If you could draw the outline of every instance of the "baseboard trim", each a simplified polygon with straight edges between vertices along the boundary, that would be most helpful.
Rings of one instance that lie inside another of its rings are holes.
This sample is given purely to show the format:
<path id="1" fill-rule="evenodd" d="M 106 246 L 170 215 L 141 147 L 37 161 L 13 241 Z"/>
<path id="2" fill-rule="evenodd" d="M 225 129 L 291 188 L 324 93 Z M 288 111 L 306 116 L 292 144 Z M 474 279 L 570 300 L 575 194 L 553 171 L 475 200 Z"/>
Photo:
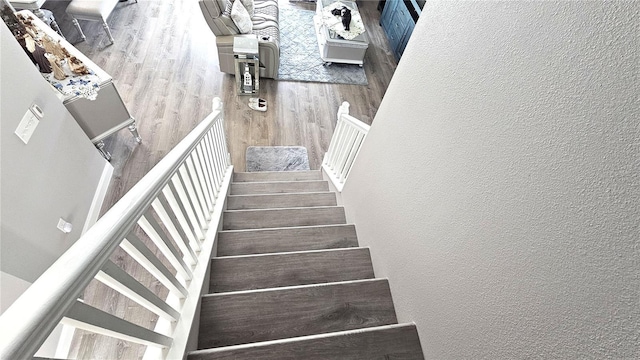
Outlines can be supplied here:
<path id="1" fill-rule="evenodd" d="M 96 223 L 100 215 L 100 212 L 109 186 L 111 181 L 114 169 L 110 163 L 106 162 L 104 167 L 95 193 L 90 207 L 88 213 L 82 232 L 83 234 Z"/>

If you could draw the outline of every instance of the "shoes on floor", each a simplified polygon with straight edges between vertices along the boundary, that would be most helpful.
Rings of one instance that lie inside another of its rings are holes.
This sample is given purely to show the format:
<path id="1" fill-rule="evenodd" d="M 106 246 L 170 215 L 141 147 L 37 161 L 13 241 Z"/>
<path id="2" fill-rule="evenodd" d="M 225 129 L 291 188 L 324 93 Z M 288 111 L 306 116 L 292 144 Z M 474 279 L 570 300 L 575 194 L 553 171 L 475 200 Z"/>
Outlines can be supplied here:
<path id="1" fill-rule="evenodd" d="M 261 111 L 263 112 L 267 110 L 267 103 L 265 99 L 259 98 L 249 98 L 249 101 L 248 106 L 252 109 L 257 111 Z"/>
<path id="2" fill-rule="evenodd" d="M 249 98 L 249 103 L 254 103 L 265 104 L 266 106 L 266 100 L 261 98 Z"/>
<path id="3" fill-rule="evenodd" d="M 253 110 L 265 112 L 267 109 L 267 105 L 265 101 L 264 103 L 259 101 L 257 102 L 249 102 L 248 106 Z"/>

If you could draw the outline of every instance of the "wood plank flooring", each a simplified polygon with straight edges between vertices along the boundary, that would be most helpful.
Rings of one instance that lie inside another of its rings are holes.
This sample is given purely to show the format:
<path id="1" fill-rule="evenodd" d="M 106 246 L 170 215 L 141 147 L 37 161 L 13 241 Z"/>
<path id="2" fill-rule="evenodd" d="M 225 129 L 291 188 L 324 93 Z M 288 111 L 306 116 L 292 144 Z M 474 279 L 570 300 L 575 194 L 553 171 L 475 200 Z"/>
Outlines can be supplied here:
<path id="1" fill-rule="evenodd" d="M 211 262 L 210 292 L 212 293 L 271 288 L 274 287 L 312 284 L 374 278 L 374 273 L 368 248 L 348 248 L 350 249 L 327 250 L 307 252 L 297 252 L 261 255 L 226 257 L 215 257 Z"/>
<path id="2" fill-rule="evenodd" d="M 304 180 L 306 181 L 294 182 L 281 181 L 277 182 L 247 182 L 231 183 L 230 195 L 267 194 L 298 192 L 310 192 L 329 191 L 329 186 L 327 181 L 321 180 Z"/>
<path id="3" fill-rule="evenodd" d="M 322 174 L 318 171 L 306 171 L 284 172 L 241 172 L 235 171 L 233 182 L 262 182 L 285 181 L 297 181 L 318 180 L 322 180 Z"/>
<path id="4" fill-rule="evenodd" d="M 328 206 L 326 207 L 315 207 L 284 209 L 246 210 L 225 211 L 223 215 L 223 230 L 233 230 L 288 227 L 309 226 L 335 224 L 346 224 L 345 212 L 343 207 L 335 206 Z"/>
<path id="5" fill-rule="evenodd" d="M 312 192 L 310 193 L 280 194 L 254 195 L 229 195 L 227 198 L 227 210 L 257 209 L 264 208 L 286 208 L 306 206 L 337 206 L 336 194 L 332 192 Z"/>
<path id="6" fill-rule="evenodd" d="M 260 96 L 269 100 L 269 111 L 262 113 L 249 109 L 244 98 L 235 96 L 233 76 L 219 72 L 214 36 L 202 17 L 196 0 L 139 0 L 137 4 L 132 1 L 118 4 L 108 21 L 116 42 L 111 46 L 99 22 L 80 21 L 88 40 L 83 42 L 65 10 L 70 0 L 49 0 L 42 7 L 53 11 L 58 23 L 68 40 L 114 78 L 114 82 L 130 112 L 136 118 L 143 143 L 138 145 L 126 129 L 106 139 L 106 146 L 113 156 L 114 175 L 102 209 L 103 213 L 116 202 L 169 151 L 211 111 L 211 101 L 217 95 L 225 103 L 225 124 L 232 161 L 237 172 L 245 170 L 245 151 L 248 146 L 306 146 L 311 169 L 319 169 L 335 126 L 337 109 L 344 100 L 351 104 L 351 114 L 370 125 L 397 65 L 379 23 L 380 12 L 376 9 L 378 1 L 357 1 L 371 42 L 365 58 L 365 68 L 369 86 L 290 82 L 262 79 Z M 142 357 L 143 347 L 127 342 L 80 332 L 72 348 L 71 357 L 99 359 L 133 359 Z M 95 282 L 85 291 L 84 301 L 102 309 L 109 309 L 117 315 L 148 328 L 155 326 L 157 316 L 143 310 L 137 305 L 101 284 Z M 137 279 L 160 295 L 166 294 L 166 289 L 122 252 L 116 252 L 112 259 L 117 265 L 129 269 Z M 314 10 L 316 4 L 279 0 L 280 6 Z M 341 243 L 357 240 L 345 237 L 326 240 Z M 245 250 L 258 246 L 247 241 Z"/>
<path id="7" fill-rule="evenodd" d="M 286 252 L 306 250 L 315 250 L 333 248 L 358 247 L 355 225 L 324 225 L 326 226 L 296 227 L 275 229 L 227 231 L 219 231 L 218 246 L 218 256 L 227 256 L 274 252 Z"/>
<path id="8" fill-rule="evenodd" d="M 228 348 L 223 352 L 218 349 L 209 349 L 192 352 L 187 360 L 228 360 L 241 359 L 264 360 L 301 360 L 354 359 L 381 360 L 412 360 L 421 359 L 422 351 L 415 325 L 401 324 L 329 334 L 325 336 L 317 336 L 301 337 L 279 342 L 268 343 L 260 346 L 237 346 L 232 349 Z"/>
<path id="9" fill-rule="evenodd" d="M 201 319 L 198 347 L 202 349 L 232 345 L 241 343 L 265 341 L 277 339 L 392 324 L 397 321 L 388 283 L 386 279 L 369 279 L 356 281 L 275 289 L 205 295 L 202 299 Z"/>
<path id="10" fill-rule="evenodd" d="M 274 240 L 268 242 L 273 245 L 284 245 L 306 243 L 312 245 L 299 251 L 273 253 L 274 249 L 268 249 L 262 254 L 231 256 L 218 255 L 211 260 L 209 294 L 202 296 L 197 350 L 188 354 L 187 359 L 259 359 L 269 360 L 318 358 L 350 360 L 357 359 L 392 359 L 419 360 L 423 358 L 414 324 L 398 325 L 387 279 L 375 278 L 369 248 L 314 249 L 319 242 L 315 236 L 318 231 L 300 232 L 304 227 L 295 227 L 297 237 L 283 240 L 278 236 L 282 229 L 264 231 L 259 229 L 272 227 L 270 216 L 261 216 L 259 220 L 253 219 L 246 229 L 235 233 L 261 233 L 260 244 L 267 238 Z M 305 218 L 307 210 L 327 208 L 301 204 L 300 208 L 290 209 L 229 211 L 237 214 L 287 211 L 281 218 Z M 222 230 L 217 233 L 221 237 L 230 232 Z M 293 171 L 287 176 L 296 176 Z M 272 182 L 273 186 L 282 182 Z"/>
<path id="11" fill-rule="evenodd" d="M 219 96 L 225 104 L 226 131 L 233 163 L 237 172 L 245 170 L 245 151 L 248 146 L 306 146 L 311 169 L 319 169 L 335 126 L 337 109 L 344 100 L 351 104 L 351 114 L 366 123 L 371 124 L 397 64 L 388 47 L 388 42 L 379 23 L 380 13 L 377 9 L 377 1 L 357 1 L 371 42 L 365 57 L 365 71 L 369 82 L 367 86 L 262 80 L 260 97 L 266 98 L 270 105 L 267 112 L 252 111 L 247 105 L 247 98 L 235 96 L 233 76 L 219 72 L 215 37 L 205 23 L 196 1 L 187 0 L 165 1 L 154 0 L 122 3 L 117 6 L 108 21 L 116 42 L 111 46 L 99 22 L 80 21 L 88 40 L 83 42 L 64 10 L 69 2 L 48 0 L 43 7 L 52 10 L 66 38 L 114 78 L 114 82 L 130 112 L 136 118 L 143 144 L 136 144 L 128 130 L 123 130 L 106 140 L 107 148 L 113 155 L 115 170 L 114 180 L 104 207 L 110 207 L 211 111 L 211 102 L 214 96 Z M 315 3 L 279 1 L 281 7 L 293 7 L 314 10 Z"/>

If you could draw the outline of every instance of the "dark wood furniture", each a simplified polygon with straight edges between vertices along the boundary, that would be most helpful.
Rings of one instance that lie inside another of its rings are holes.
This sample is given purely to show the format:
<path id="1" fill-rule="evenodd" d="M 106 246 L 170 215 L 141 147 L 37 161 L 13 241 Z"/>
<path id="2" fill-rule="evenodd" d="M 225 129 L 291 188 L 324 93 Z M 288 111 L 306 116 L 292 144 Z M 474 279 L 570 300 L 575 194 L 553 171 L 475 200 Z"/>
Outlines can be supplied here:
<path id="1" fill-rule="evenodd" d="M 390 48 L 398 61 L 401 58 L 421 12 L 421 8 L 416 0 L 387 0 L 379 4 L 383 6 L 380 23 L 384 30 L 389 42 Z"/>

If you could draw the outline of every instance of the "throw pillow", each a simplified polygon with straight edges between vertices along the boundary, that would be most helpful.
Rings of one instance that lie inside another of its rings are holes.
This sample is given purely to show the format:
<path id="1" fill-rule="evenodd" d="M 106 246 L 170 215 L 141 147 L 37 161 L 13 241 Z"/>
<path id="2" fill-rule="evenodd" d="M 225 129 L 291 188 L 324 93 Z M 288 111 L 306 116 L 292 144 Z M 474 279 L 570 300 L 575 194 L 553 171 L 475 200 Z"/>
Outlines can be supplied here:
<path id="1" fill-rule="evenodd" d="M 232 7 L 231 12 L 231 17 L 234 22 L 242 34 L 246 34 L 251 33 L 252 29 L 252 23 L 251 18 L 249 14 L 244 6 L 240 0 L 235 0 Z"/>
<path id="2" fill-rule="evenodd" d="M 241 0 L 242 3 L 249 14 L 252 18 L 255 14 L 254 3 L 254 0 Z"/>

